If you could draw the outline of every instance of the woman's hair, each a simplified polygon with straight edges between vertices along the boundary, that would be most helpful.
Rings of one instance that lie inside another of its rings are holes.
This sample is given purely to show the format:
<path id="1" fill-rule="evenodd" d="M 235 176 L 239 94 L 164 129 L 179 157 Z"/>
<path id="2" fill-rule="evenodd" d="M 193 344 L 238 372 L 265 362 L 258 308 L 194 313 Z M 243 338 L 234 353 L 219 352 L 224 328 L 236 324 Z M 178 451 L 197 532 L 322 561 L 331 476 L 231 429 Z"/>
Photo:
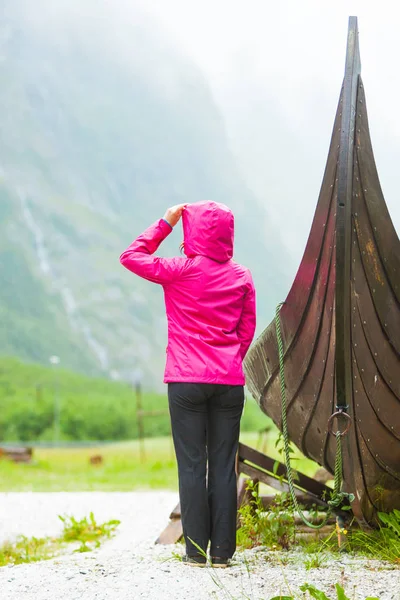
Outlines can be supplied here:
<path id="1" fill-rule="evenodd" d="M 184 254 L 184 243 L 183 240 L 179 246 L 179 250 L 181 254 Z"/>

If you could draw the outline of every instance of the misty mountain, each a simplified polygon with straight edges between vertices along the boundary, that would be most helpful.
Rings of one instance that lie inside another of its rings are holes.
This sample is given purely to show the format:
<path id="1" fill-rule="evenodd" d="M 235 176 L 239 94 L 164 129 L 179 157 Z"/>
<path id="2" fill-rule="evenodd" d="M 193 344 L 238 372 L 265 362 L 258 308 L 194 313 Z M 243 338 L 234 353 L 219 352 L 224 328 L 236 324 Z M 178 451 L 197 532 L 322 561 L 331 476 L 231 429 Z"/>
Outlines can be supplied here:
<path id="1" fill-rule="evenodd" d="M 78 0 L 67 2 L 7 0 L 0 18 L 0 69 L 3 84 L 0 99 L 0 352 L 44 363 L 54 354 L 60 356 L 63 365 L 88 373 L 104 372 L 113 377 L 133 378 L 141 372 L 148 385 L 161 379 L 166 343 L 166 327 L 161 289 L 129 274 L 118 263 L 119 254 L 145 227 L 163 215 L 167 205 L 210 198 L 228 204 L 236 214 L 236 259 L 252 269 L 258 293 L 258 314 L 262 327 L 272 318 L 275 304 L 285 296 L 289 285 L 287 274 L 288 258 L 279 236 L 251 191 L 245 185 L 229 147 L 223 121 L 201 71 L 170 42 L 155 21 L 124 2 L 88 1 L 82 6 Z M 161 251 L 167 255 L 176 254 L 181 238 L 175 230 Z"/>

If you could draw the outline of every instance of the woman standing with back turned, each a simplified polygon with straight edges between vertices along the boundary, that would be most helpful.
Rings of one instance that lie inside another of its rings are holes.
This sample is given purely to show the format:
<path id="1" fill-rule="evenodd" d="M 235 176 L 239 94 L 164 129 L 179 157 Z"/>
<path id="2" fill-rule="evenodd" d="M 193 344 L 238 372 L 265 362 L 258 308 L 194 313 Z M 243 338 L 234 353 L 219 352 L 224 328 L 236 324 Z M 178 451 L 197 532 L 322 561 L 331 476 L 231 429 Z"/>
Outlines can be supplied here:
<path id="1" fill-rule="evenodd" d="M 240 420 L 244 401 L 244 377 L 242 363 L 253 338 L 255 329 L 255 291 L 250 271 L 233 261 L 234 218 L 232 213 L 225 205 L 209 201 L 203 202 L 175 206 L 167 210 L 165 215 L 138 237 L 120 257 L 121 264 L 134 273 L 150 281 L 163 286 L 168 323 L 168 346 L 164 382 L 168 383 L 168 395 L 173 437 L 178 466 L 181 513 L 187 553 L 183 562 L 195 566 L 202 566 L 207 562 L 198 547 L 205 553 L 210 541 L 210 555 L 213 566 L 227 567 L 236 547 L 236 487 L 235 458 L 238 445 Z M 171 232 L 182 216 L 185 257 L 161 258 L 153 256 L 161 243 Z"/>

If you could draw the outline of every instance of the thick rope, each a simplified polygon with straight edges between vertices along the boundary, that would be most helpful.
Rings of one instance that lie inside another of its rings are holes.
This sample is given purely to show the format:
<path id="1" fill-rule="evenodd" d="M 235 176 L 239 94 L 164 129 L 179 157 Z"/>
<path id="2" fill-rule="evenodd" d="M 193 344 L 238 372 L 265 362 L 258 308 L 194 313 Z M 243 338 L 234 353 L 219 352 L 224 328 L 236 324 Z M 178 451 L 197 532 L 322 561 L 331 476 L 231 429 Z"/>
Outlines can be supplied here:
<path id="1" fill-rule="evenodd" d="M 338 430 L 336 434 L 336 450 L 335 461 L 334 488 L 330 500 L 327 501 L 328 509 L 326 516 L 322 522 L 318 524 L 311 523 L 305 516 L 298 503 L 294 486 L 290 455 L 290 442 L 288 433 L 287 418 L 287 408 L 284 363 L 284 354 L 281 330 L 280 312 L 283 302 L 276 307 L 276 328 L 279 358 L 281 399 L 282 409 L 282 431 L 284 443 L 284 455 L 287 474 L 287 480 L 292 501 L 295 510 L 303 521 L 305 525 L 313 529 L 320 529 L 327 523 L 334 509 L 340 506 L 346 497 L 350 502 L 355 498 L 352 494 L 348 494 L 340 491 L 342 482 L 342 461 L 341 434 Z"/>

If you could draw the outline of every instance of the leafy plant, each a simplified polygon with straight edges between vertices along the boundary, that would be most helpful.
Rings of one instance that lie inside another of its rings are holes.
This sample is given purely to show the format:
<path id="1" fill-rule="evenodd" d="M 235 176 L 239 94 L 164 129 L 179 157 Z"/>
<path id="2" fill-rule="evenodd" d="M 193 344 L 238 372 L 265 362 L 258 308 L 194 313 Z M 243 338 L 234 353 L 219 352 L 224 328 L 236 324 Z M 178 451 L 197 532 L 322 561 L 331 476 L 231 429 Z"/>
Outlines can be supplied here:
<path id="1" fill-rule="evenodd" d="M 316 600 L 350 600 L 344 591 L 341 585 L 337 583 L 335 584 L 336 592 L 336 599 L 330 598 L 322 591 L 318 589 L 313 585 L 306 583 L 300 586 L 301 592 L 308 592 L 310 596 Z M 272 598 L 269 600 L 295 600 L 295 596 L 284 596 L 280 595 Z M 379 598 L 372 597 L 368 597 L 364 600 L 379 600 Z"/>
<path id="2" fill-rule="evenodd" d="M 325 593 L 318 589 L 314 586 L 307 583 L 299 587 L 304 592 L 308 591 L 311 597 L 317 600 L 332 600 L 327 597 Z M 343 588 L 340 584 L 336 583 L 335 586 L 336 592 L 336 596 L 337 600 L 350 600 L 346 595 Z M 379 600 L 378 598 L 368 597 L 364 600 Z"/>
<path id="3" fill-rule="evenodd" d="M 251 480 L 247 483 L 250 494 L 251 502 L 242 506 L 239 510 L 241 525 L 237 534 L 237 541 L 238 545 L 249 548 L 259 545 L 263 545 L 280 549 L 288 549 L 293 542 L 295 533 L 293 511 L 288 498 L 287 494 L 276 495 L 274 503 L 269 508 L 268 513 L 264 508 L 255 485 Z"/>
<path id="4" fill-rule="evenodd" d="M 378 515 L 381 521 L 397 536 L 400 542 L 400 510 L 394 509 L 392 513 L 387 513 L 379 512 Z"/>
<path id="5" fill-rule="evenodd" d="M 395 509 L 392 513 L 385 513 L 379 512 L 378 516 L 383 526 L 376 531 L 367 532 L 356 530 L 349 532 L 349 544 L 352 551 L 361 553 L 379 560 L 385 560 L 396 564 L 400 564 L 400 511 Z"/>

